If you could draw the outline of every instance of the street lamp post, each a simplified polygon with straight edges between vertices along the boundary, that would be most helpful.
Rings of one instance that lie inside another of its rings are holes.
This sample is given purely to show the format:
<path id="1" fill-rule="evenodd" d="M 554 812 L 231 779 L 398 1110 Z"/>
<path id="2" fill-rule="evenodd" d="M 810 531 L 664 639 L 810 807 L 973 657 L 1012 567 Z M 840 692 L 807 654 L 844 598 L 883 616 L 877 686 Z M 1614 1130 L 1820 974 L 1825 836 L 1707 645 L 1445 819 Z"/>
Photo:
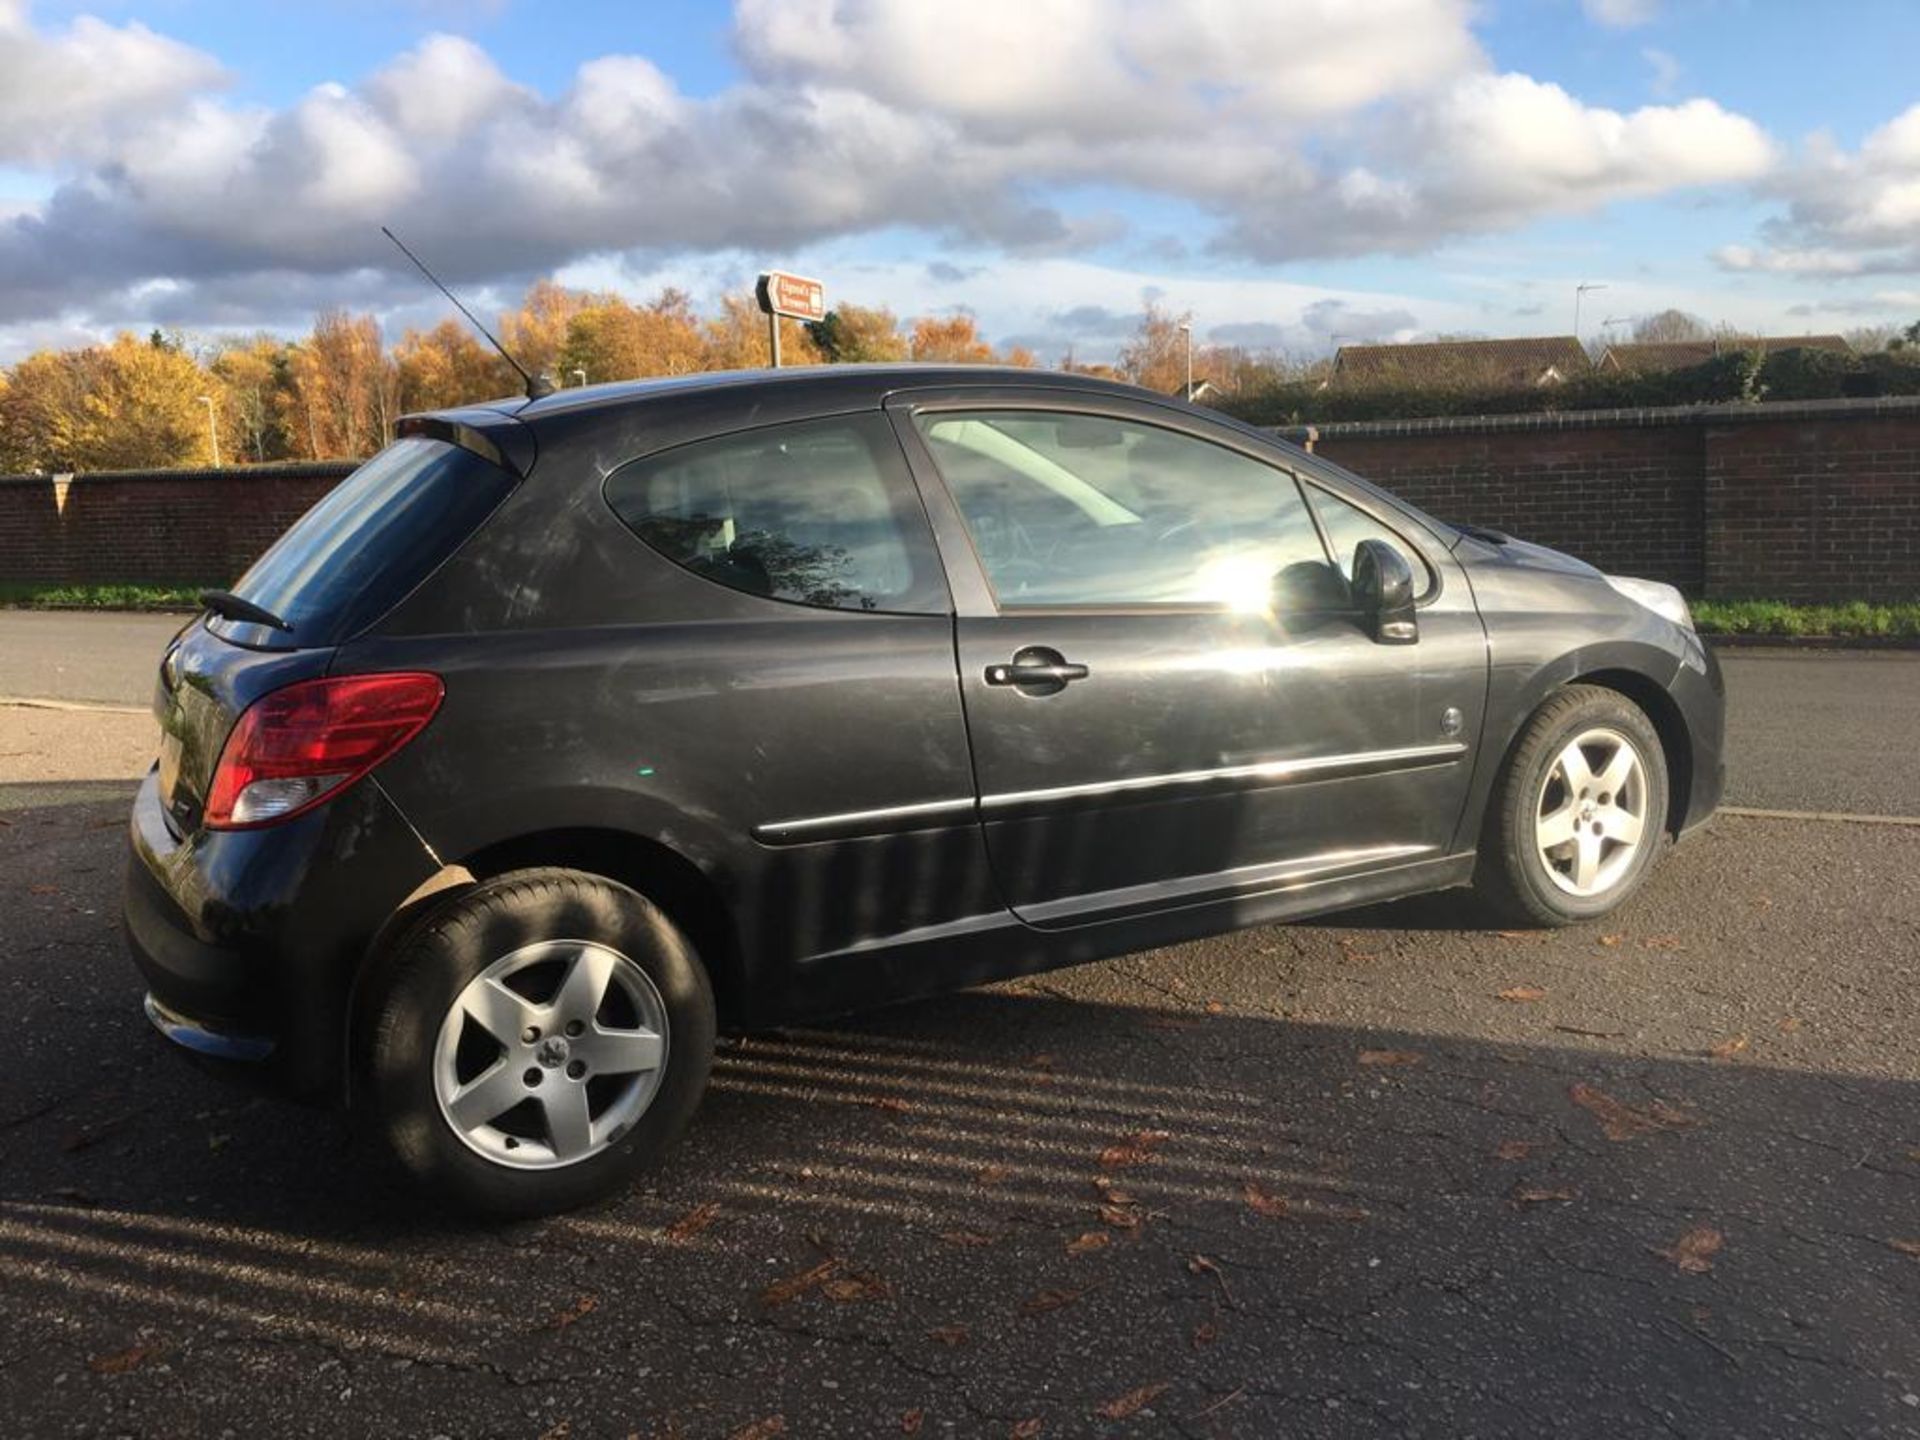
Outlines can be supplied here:
<path id="1" fill-rule="evenodd" d="M 1190 321 L 1182 321 L 1179 327 L 1184 339 L 1184 360 L 1185 382 L 1182 398 L 1190 402 L 1193 398 L 1192 337 L 1192 326 Z"/>
<path id="2" fill-rule="evenodd" d="M 576 367 L 571 372 L 575 378 L 579 387 L 584 387 L 587 383 L 587 371 L 583 368 Z"/>
<path id="3" fill-rule="evenodd" d="M 214 400 L 210 395 L 197 396 L 197 401 L 207 407 L 209 434 L 213 468 L 220 468 L 221 460 L 217 430 Z"/>

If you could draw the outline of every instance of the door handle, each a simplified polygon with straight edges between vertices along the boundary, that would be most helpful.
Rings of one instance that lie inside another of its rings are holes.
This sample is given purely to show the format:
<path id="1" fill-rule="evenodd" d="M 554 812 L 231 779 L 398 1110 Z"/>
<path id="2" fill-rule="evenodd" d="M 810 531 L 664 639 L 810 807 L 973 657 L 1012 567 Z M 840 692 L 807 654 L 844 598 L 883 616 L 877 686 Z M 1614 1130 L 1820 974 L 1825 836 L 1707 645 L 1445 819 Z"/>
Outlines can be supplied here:
<path id="1" fill-rule="evenodd" d="M 1086 665 L 1066 661 L 1055 652 L 1043 651 L 1024 651 L 1014 657 L 1011 663 L 986 667 L 985 678 L 989 685 L 1004 686 L 1061 688 L 1069 682 L 1087 678 L 1090 672 Z"/>

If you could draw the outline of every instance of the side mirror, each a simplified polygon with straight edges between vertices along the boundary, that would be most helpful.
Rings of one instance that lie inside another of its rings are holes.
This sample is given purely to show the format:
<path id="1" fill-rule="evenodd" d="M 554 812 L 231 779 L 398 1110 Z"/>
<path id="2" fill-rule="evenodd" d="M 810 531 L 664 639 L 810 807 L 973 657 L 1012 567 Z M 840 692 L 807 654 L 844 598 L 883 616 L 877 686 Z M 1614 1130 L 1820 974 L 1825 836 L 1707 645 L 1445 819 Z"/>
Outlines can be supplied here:
<path id="1" fill-rule="evenodd" d="M 1379 644 L 1413 644 L 1418 638 L 1413 572 L 1406 558 L 1388 542 L 1372 538 L 1359 541 L 1353 562 L 1352 595 L 1373 641 Z"/>

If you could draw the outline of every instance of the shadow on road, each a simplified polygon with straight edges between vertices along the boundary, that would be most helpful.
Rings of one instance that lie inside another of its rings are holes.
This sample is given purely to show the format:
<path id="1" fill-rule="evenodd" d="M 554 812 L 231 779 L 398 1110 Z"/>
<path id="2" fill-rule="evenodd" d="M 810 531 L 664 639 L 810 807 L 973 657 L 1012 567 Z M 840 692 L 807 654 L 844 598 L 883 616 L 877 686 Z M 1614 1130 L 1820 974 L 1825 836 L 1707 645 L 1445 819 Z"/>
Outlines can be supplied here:
<path id="1" fill-rule="evenodd" d="M 1032 1418 L 1050 1435 L 1157 1431 L 1196 1435 L 1907 1434 L 1920 1414 L 1920 1086 L 1910 1081 L 1484 1037 L 1459 1013 L 1387 1031 L 1156 998 L 1072 1000 L 1024 986 L 959 994 L 841 1023 L 751 1037 L 721 1054 L 695 1131 L 639 1189 L 602 1209 L 532 1225 L 477 1227 L 421 1213 L 408 1193 L 372 1181 L 338 1118 L 242 1097 L 178 1062 L 145 1027 L 111 921 L 117 806 L 75 791 L 72 804 L 0 809 L 12 946 L 0 982 L 23 1027 L 0 1097 L 0 1316 L 14 1338 L 0 1356 L 0 1393 L 15 1419 L 62 1413 L 205 1431 L 727 1435 L 777 1414 L 793 1435 L 901 1433 L 914 1410 L 960 1434 L 1002 1434 Z M 1451 899 L 1351 916 L 1348 926 L 1447 927 Z M 1339 959 L 1331 936 L 1272 958 L 1275 973 Z"/>

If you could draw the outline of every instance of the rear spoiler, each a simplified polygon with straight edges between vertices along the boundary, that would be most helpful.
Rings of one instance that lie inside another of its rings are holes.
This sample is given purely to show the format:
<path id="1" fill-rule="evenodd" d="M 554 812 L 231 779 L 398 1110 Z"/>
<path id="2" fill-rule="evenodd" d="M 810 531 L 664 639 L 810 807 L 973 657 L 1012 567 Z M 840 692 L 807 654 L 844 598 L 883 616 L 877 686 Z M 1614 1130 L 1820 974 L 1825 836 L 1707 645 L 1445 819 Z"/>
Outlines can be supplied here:
<path id="1" fill-rule="evenodd" d="M 420 437 L 438 440 L 474 454 L 517 478 L 524 479 L 533 462 L 535 447 L 531 430 L 511 417 L 487 408 L 404 416 L 395 425 L 396 438 Z"/>

